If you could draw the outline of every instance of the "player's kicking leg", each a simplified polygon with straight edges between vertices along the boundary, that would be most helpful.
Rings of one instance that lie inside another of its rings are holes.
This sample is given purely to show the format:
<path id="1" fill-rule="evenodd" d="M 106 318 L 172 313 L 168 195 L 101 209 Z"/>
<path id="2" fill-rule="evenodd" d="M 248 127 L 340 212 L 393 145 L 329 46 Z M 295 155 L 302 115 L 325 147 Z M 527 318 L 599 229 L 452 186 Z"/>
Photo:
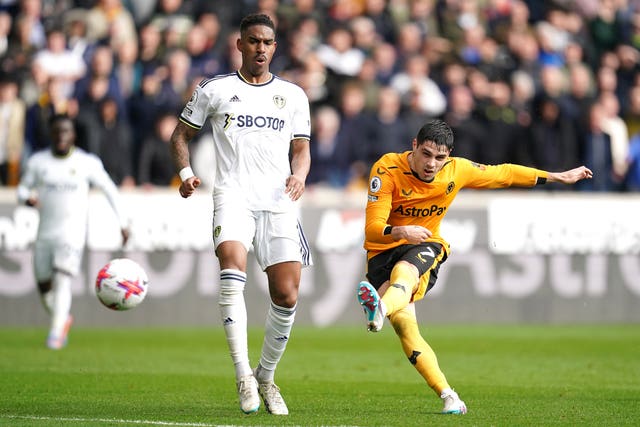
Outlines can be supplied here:
<path id="1" fill-rule="evenodd" d="M 385 314 L 384 304 L 383 304 L 377 291 L 369 282 L 363 281 L 359 283 L 357 293 L 358 301 L 363 308 L 367 319 L 367 330 L 373 332 L 377 332 L 381 330 L 383 326 Z"/>

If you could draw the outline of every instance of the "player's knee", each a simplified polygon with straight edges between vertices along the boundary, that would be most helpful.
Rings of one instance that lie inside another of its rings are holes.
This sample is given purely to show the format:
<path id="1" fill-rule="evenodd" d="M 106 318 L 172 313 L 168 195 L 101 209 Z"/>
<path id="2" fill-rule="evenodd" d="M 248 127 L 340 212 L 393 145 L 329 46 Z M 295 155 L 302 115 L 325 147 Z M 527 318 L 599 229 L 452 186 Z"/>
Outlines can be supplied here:
<path id="1" fill-rule="evenodd" d="M 292 308 L 296 305 L 297 301 L 297 290 L 293 291 L 289 291 L 281 292 L 275 291 L 271 293 L 271 299 L 272 303 L 278 306 L 286 308 Z"/>

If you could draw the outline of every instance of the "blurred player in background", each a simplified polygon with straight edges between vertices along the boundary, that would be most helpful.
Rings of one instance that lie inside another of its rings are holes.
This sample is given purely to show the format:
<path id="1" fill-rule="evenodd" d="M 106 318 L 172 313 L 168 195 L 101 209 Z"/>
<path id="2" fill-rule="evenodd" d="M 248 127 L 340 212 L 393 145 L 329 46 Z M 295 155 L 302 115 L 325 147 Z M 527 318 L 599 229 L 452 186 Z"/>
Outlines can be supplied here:
<path id="1" fill-rule="evenodd" d="M 179 191 L 182 197 L 190 197 L 201 182 L 189 165 L 188 144 L 209 118 L 212 127 L 215 146 L 216 170 L 213 194 L 214 207 L 213 226 L 214 245 L 220 266 L 219 306 L 230 352 L 234 364 L 241 410 L 248 414 L 259 410 L 261 395 L 269 414 L 288 415 L 288 409 L 274 381 L 274 371 L 285 350 L 294 321 L 302 265 L 310 265 L 307 241 L 299 224 L 296 202 L 305 190 L 305 182 L 310 166 L 310 115 L 308 99 L 301 88 L 270 73 L 269 66 L 276 47 L 274 24 L 267 15 L 258 14 L 245 17 L 240 24 L 240 37 L 235 44 L 242 55 L 242 65 L 236 72 L 204 80 L 198 85 L 182 113 L 171 140 L 173 159 L 182 182 Z M 248 250 L 253 246 L 258 265 L 267 273 L 271 301 L 265 324 L 265 332 L 260 361 L 254 372 L 250 367 L 247 338 L 247 315 L 244 296 Z"/>
<path id="2" fill-rule="evenodd" d="M 90 187 L 94 186 L 103 191 L 118 217 L 124 245 L 128 239 L 129 234 L 117 188 L 106 172 L 99 158 L 74 146 L 76 135 L 73 120 L 66 115 L 54 115 L 49 121 L 52 141 L 51 149 L 37 152 L 30 157 L 17 190 L 18 201 L 39 210 L 39 224 L 33 254 L 33 264 L 35 276 L 43 304 L 51 318 L 49 334 L 46 343 L 50 349 L 62 349 L 67 343 L 67 335 L 72 322 L 70 311 L 72 298 L 71 279 L 79 273 L 84 248 L 87 226 Z"/>
<path id="3" fill-rule="evenodd" d="M 554 173 L 513 164 L 504 164 L 493 166 L 479 164 L 463 158 L 450 157 L 454 144 L 453 132 L 444 121 L 434 120 L 424 125 L 412 142 L 412 150 L 401 153 L 390 153 L 383 156 L 373 165 L 370 175 L 366 216 L 364 248 L 368 251 L 367 280 L 358 284 L 357 297 L 366 314 L 368 330 L 374 332 L 381 330 L 385 316 L 389 320 L 400 340 L 405 354 L 430 387 L 440 396 L 444 404 L 443 413 L 464 414 L 467 410 L 465 404 L 451 387 L 439 367 L 436 355 L 420 334 L 414 305 L 435 285 L 439 268 L 449 255 L 450 246 L 439 234 L 440 225 L 455 197 L 462 188 L 489 189 L 512 187 L 531 187 L 555 182 L 569 184 L 592 177 L 592 171 L 583 166 L 563 172 Z"/>

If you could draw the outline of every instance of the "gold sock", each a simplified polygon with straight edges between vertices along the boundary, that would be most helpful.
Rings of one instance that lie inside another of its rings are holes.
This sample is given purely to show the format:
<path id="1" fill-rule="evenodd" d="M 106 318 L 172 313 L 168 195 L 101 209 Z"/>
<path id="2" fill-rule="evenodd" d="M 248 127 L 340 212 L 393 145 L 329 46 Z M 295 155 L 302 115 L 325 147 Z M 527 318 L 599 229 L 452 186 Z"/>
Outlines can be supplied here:
<path id="1" fill-rule="evenodd" d="M 411 265 L 406 263 L 400 262 L 394 266 L 390 276 L 390 285 L 383 295 L 382 299 L 386 308 L 386 315 L 388 316 L 406 307 L 410 302 L 415 287 L 417 287 L 417 280 L 415 268 Z"/>
<path id="2" fill-rule="evenodd" d="M 411 308 L 406 308 L 392 314 L 389 318 L 392 325 L 401 342 L 404 351 L 409 360 L 419 373 L 426 381 L 429 386 L 439 395 L 443 389 L 450 388 L 445 376 L 439 367 L 436 355 L 421 335 L 418 326 L 415 314 Z"/>

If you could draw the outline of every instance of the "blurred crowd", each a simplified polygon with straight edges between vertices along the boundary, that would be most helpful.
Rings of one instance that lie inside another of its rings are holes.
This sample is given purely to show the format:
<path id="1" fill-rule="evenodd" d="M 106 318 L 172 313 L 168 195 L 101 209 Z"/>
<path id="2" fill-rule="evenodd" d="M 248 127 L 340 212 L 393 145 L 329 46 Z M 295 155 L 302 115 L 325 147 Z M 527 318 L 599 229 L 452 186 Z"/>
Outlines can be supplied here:
<path id="1" fill-rule="evenodd" d="M 240 19 L 247 13 L 264 12 L 276 21 L 278 44 L 271 71 L 298 84 L 307 92 L 312 108 L 312 165 L 307 185 L 359 190 L 365 184 L 370 166 L 382 153 L 407 150 L 420 125 L 432 118 L 444 118 L 454 130 L 456 140 L 453 154 L 487 164 L 518 163 L 558 172 L 584 163 L 594 171 L 594 178 L 575 188 L 584 191 L 640 191 L 640 0 L 234 0 L 0 0 L 0 184 L 15 186 L 25 161 L 33 152 L 48 147 L 48 118 L 55 113 L 67 113 L 77 120 L 79 147 L 98 155 L 118 186 L 153 188 L 177 183 L 167 144 L 179 113 L 200 79 L 237 70 L 241 55 L 235 47 Z M 213 169 L 212 139 L 207 128 L 191 146 L 193 168 L 210 186 Z M 569 188 L 548 186 L 555 191 Z"/>

